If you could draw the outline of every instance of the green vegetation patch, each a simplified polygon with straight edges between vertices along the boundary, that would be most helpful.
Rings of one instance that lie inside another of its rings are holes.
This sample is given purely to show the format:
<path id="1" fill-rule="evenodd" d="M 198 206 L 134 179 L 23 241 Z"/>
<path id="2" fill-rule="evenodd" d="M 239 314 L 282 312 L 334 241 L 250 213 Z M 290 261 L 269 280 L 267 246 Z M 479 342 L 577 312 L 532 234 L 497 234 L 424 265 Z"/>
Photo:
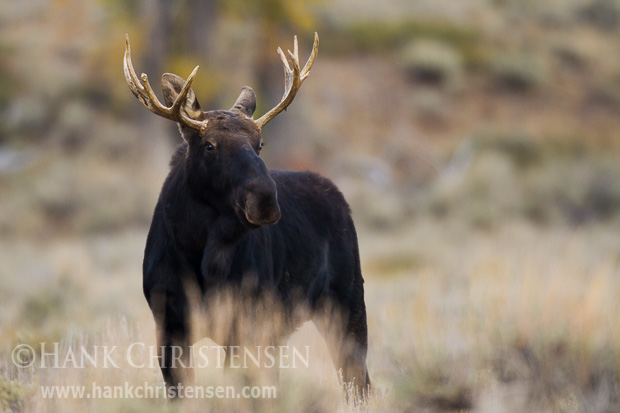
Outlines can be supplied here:
<path id="1" fill-rule="evenodd" d="M 328 28 L 322 29 L 329 33 L 330 42 L 326 42 L 322 47 L 325 52 L 348 53 L 374 53 L 398 50 L 414 39 L 426 38 L 444 42 L 459 50 L 463 55 L 467 64 L 477 59 L 476 44 L 481 35 L 477 29 L 470 27 L 442 21 L 411 19 L 392 22 L 375 21 L 362 21 L 354 23 L 344 28 Z"/>
<path id="2" fill-rule="evenodd" d="M 33 391 L 32 389 L 14 380 L 9 380 L 3 377 L 0 377 L 0 412 L 12 412 L 23 411 L 28 400 L 32 397 Z"/>

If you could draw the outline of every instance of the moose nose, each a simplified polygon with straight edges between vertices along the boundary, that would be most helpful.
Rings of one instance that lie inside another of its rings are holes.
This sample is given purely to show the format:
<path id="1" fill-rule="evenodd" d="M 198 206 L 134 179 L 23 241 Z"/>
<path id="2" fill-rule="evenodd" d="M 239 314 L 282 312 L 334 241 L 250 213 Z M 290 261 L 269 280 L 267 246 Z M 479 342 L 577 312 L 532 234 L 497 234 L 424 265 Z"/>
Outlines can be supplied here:
<path id="1" fill-rule="evenodd" d="M 254 181 L 248 184 L 245 201 L 245 216 L 248 221 L 255 225 L 264 225 L 275 224 L 280 220 L 281 214 L 277 199 L 277 192 L 275 184 L 270 177 L 268 182 L 260 182 Z"/>

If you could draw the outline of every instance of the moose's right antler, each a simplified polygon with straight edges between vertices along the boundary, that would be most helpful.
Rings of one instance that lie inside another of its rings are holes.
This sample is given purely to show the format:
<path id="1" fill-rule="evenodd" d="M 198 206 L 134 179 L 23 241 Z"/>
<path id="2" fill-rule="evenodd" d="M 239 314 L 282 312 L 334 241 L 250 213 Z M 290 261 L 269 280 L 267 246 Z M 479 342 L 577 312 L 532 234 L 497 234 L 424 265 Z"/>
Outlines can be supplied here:
<path id="1" fill-rule="evenodd" d="M 255 121 L 256 126 L 260 129 L 272 119 L 290 105 L 303 82 L 308 76 L 318 53 L 319 39 L 318 35 L 315 31 L 313 48 L 312 52 L 304 68 L 300 70 L 299 61 L 297 36 L 294 37 L 294 52 L 288 51 L 290 57 L 293 65 L 291 70 L 288 60 L 281 48 L 278 47 L 277 51 L 281 58 L 284 66 L 285 80 L 285 90 L 283 98 L 279 104 L 261 117 Z"/>
<path id="2" fill-rule="evenodd" d="M 191 84 L 199 66 L 196 66 L 187 79 L 187 80 L 171 107 L 164 106 L 158 99 L 148 81 L 148 77 L 144 72 L 139 79 L 138 79 L 131 60 L 131 50 L 128 35 L 126 35 L 126 45 L 124 59 L 124 72 L 127 83 L 130 89 L 137 98 L 152 112 L 167 119 L 184 124 L 200 131 L 204 131 L 207 125 L 207 121 L 198 121 L 190 118 L 183 109 Z"/>

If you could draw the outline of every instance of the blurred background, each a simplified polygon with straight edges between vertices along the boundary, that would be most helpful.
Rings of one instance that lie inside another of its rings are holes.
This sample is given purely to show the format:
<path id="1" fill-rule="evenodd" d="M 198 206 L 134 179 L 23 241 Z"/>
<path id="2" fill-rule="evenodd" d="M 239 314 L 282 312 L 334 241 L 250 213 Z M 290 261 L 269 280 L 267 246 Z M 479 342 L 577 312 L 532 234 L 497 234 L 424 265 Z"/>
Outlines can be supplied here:
<path id="1" fill-rule="evenodd" d="M 320 34 L 319 58 L 292 106 L 264 129 L 265 148 L 261 155 L 271 169 L 315 170 L 335 181 L 350 202 L 360 237 L 370 331 L 369 369 L 378 391 L 369 409 L 400 411 L 618 411 L 620 407 L 620 158 L 620 0 L 266 0 L 87 0 L 28 0 L 0 4 L 0 302 L 0 407 L 8 411 L 41 408 L 33 383 L 67 383 L 63 377 L 35 371 L 26 376 L 10 366 L 10 350 L 17 344 L 64 340 L 68 343 L 144 330 L 144 341 L 152 340 L 152 320 L 141 290 L 141 261 L 147 230 L 171 154 L 181 140 L 175 125 L 150 113 L 130 94 L 122 74 L 124 35 L 129 33 L 136 72 L 146 72 L 158 94 L 160 74 L 168 71 L 186 77 L 197 63 L 201 66 L 193 85 L 203 109 L 231 108 L 242 86 L 249 85 L 257 91 L 259 116 L 277 104 L 283 92 L 283 74 L 276 47 L 292 48 L 293 35 L 298 34 L 301 61 L 309 56 L 314 30 Z M 282 399 L 281 412 L 291 405 L 306 411 L 345 409 L 335 389 L 316 383 Z M 137 411 L 154 405 L 115 401 L 114 409 Z M 84 401 L 68 408 L 96 410 L 111 404 Z"/>

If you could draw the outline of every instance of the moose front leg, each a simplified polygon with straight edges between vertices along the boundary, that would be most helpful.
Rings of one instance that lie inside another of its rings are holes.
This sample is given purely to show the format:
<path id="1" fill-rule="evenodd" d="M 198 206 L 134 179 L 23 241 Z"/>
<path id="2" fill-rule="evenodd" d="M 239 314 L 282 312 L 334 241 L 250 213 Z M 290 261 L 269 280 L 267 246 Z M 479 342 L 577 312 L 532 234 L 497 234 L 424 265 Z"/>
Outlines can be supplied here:
<path id="1" fill-rule="evenodd" d="M 164 298 L 160 309 L 153 308 L 157 330 L 157 347 L 160 366 L 167 389 L 168 397 L 174 398 L 178 397 L 182 386 L 192 385 L 193 381 L 193 370 L 187 297 L 183 294 L 162 294 Z"/>

